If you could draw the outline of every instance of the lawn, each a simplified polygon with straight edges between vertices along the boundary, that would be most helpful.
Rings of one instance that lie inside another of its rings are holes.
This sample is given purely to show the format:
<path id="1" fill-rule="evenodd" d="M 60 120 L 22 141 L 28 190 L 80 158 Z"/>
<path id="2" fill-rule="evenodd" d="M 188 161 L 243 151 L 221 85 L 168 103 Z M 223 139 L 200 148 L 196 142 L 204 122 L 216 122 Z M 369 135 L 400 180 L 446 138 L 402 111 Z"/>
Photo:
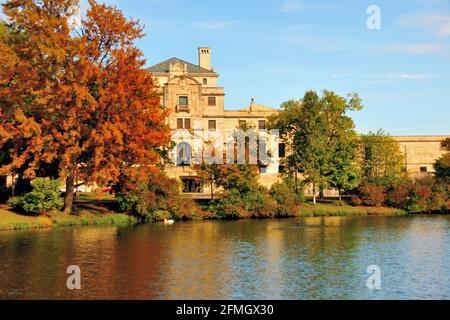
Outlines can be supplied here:
<path id="1" fill-rule="evenodd" d="M 114 197 L 108 194 L 82 194 L 75 200 L 74 215 L 67 215 L 55 210 L 47 217 L 32 217 L 19 214 L 14 212 L 6 205 L 0 206 L 0 230 L 8 230 L 42 228 L 46 228 L 58 226 L 74 226 L 91 225 L 114 224 L 129 224 L 136 223 L 136 219 L 128 215 L 113 212 L 114 204 Z"/>
<path id="2" fill-rule="evenodd" d="M 327 203 L 317 203 L 315 206 L 311 204 L 305 204 L 301 205 L 300 210 L 300 216 L 360 216 L 375 215 L 384 216 L 401 215 L 405 215 L 408 213 L 405 211 L 400 209 L 384 207 L 368 207 L 360 206 L 340 205 L 336 202 L 329 202 Z"/>

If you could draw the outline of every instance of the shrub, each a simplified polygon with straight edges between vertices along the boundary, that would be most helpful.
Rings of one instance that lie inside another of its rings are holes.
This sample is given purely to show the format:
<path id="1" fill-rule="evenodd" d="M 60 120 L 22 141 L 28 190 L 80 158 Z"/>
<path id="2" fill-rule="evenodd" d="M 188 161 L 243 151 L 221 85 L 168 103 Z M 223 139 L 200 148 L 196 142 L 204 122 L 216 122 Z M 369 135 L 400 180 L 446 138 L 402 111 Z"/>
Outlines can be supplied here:
<path id="1" fill-rule="evenodd" d="M 22 197 L 13 198 L 8 201 L 16 210 L 32 215 L 42 215 L 48 213 L 52 209 L 60 209 L 63 207 L 64 203 L 59 190 L 61 185 L 59 180 L 51 180 L 47 178 L 38 178 L 30 182 L 33 190 Z"/>
<path id="2" fill-rule="evenodd" d="M 356 195 L 351 195 L 350 198 L 350 204 L 354 206 L 360 206 L 364 203 L 363 202 L 360 196 Z"/>
<path id="3" fill-rule="evenodd" d="M 385 191 L 383 187 L 379 185 L 366 182 L 360 186 L 359 191 L 360 196 L 362 201 L 364 205 L 378 207 L 382 206 L 384 202 L 385 202 L 387 197 Z"/>
<path id="4" fill-rule="evenodd" d="M 173 214 L 168 211 L 162 210 L 156 210 L 153 215 L 153 219 L 156 221 L 160 221 L 169 220 L 173 218 Z"/>
<path id="5" fill-rule="evenodd" d="M 212 201 L 211 202 L 208 208 L 208 211 L 211 212 L 211 218 L 228 219 L 236 219 L 248 217 L 247 212 L 243 209 L 244 203 L 239 192 L 236 188 L 229 191 L 225 191 L 218 195 L 218 198 Z"/>
<path id="6" fill-rule="evenodd" d="M 126 212 L 135 216 L 142 222 L 160 221 L 166 219 L 173 219 L 184 220 L 191 219 L 198 211 L 196 205 L 193 201 L 182 199 L 180 196 L 180 188 L 178 180 L 169 178 L 163 173 L 159 171 L 150 171 L 148 174 L 147 180 L 139 182 L 136 187 L 132 189 L 129 187 L 132 183 L 120 183 L 116 186 L 119 191 L 116 195 L 118 211 L 122 212 Z"/>
<path id="7" fill-rule="evenodd" d="M 261 187 L 260 189 L 250 191 L 244 194 L 243 197 L 244 210 L 251 216 L 249 217 L 258 218 L 266 218 L 275 216 L 277 204 L 276 201 L 270 198 L 267 190 Z"/>
<path id="8" fill-rule="evenodd" d="M 388 193 L 388 204 L 391 206 L 398 208 L 405 208 L 407 207 L 410 200 L 410 185 L 400 185 L 396 187 L 392 190 L 392 191 Z"/>
<path id="9" fill-rule="evenodd" d="M 298 213 L 298 207 L 301 203 L 304 197 L 303 186 L 297 186 L 300 193 L 300 197 L 295 191 L 295 185 L 290 184 L 289 181 L 283 180 L 283 181 L 276 183 L 271 187 L 270 194 L 272 198 L 276 201 L 276 205 L 275 214 L 278 217 L 283 217 L 296 216 Z"/>
<path id="10" fill-rule="evenodd" d="M 446 212 L 450 209 L 448 204 L 449 198 L 448 187 L 444 184 L 439 184 L 432 178 L 425 178 L 420 180 L 406 182 L 393 188 L 388 194 L 388 205 L 406 210 L 411 213 Z"/>

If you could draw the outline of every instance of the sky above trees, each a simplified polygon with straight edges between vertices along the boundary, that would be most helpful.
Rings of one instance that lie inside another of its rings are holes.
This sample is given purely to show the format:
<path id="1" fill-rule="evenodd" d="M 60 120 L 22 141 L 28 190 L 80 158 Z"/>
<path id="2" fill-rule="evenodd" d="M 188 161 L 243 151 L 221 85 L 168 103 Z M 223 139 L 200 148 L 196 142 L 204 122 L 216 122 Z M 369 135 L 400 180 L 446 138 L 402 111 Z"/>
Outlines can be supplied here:
<path id="1" fill-rule="evenodd" d="M 311 0 L 219 1 L 203 0 L 193 1 L 171 0 L 105 0 L 109 4 L 115 4 L 124 11 L 125 15 L 139 18 L 145 26 L 146 37 L 137 42 L 147 58 L 148 66 L 174 56 L 197 63 L 197 46 L 210 46 L 212 50 L 212 64 L 221 75 L 219 85 L 226 88 L 226 108 L 233 109 L 248 106 L 252 97 L 259 103 L 274 107 L 291 98 L 298 99 L 308 90 L 330 89 L 339 94 L 358 92 L 363 100 L 364 110 L 354 115 L 358 133 L 382 128 L 395 135 L 426 134 L 450 134 L 448 122 L 450 114 L 450 0 L 429 0 L 367 1 L 353 0 L 315 1 Z M 381 10 L 381 30 L 369 30 L 366 25 L 368 5 L 377 4 Z"/>

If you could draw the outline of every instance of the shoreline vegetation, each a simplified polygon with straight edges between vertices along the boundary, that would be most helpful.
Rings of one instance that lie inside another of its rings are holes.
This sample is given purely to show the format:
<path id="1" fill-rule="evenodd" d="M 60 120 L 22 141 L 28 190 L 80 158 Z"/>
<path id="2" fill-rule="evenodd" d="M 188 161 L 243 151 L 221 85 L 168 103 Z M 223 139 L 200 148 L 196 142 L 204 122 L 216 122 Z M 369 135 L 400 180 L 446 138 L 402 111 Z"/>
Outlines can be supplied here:
<path id="1" fill-rule="evenodd" d="M 66 214 L 59 210 L 54 209 L 50 211 L 45 215 L 33 216 L 22 214 L 13 210 L 9 205 L 0 205 L 0 231 L 14 230 L 37 229 L 59 227 L 82 226 L 107 225 L 119 225 L 134 224 L 138 222 L 136 218 L 127 214 L 115 212 L 112 208 L 115 202 L 113 197 L 109 195 L 86 194 L 82 194 L 76 200 L 74 213 L 70 215 Z"/>
<path id="2" fill-rule="evenodd" d="M 128 225 L 140 223 L 135 217 L 126 214 L 114 213 L 99 213 L 85 210 L 76 215 L 69 215 L 58 211 L 49 216 L 24 216 L 8 209 L 0 209 L 0 231 L 50 228 L 59 227 L 93 226 L 100 225 Z M 311 217 L 342 216 L 395 216 L 405 215 L 409 214 L 405 210 L 383 207 L 379 208 L 363 207 L 340 206 L 327 204 L 319 205 L 315 207 L 307 205 L 301 208 L 302 213 L 300 215 L 282 218 Z M 200 217 L 192 217 L 192 220 L 201 220 L 205 221 L 216 220 L 220 220 L 224 221 L 228 219 L 208 219 Z M 281 218 L 264 218 L 267 219 L 283 219 Z"/>
<path id="3" fill-rule="evenodd" d="M 117 213 L 111 209 L 116 204 L 112 196 L 88 194 L 82 194 L 75 202 L 75 209 L 74 214 L 70 215 L 64 213 L 58 210 L 53 210 L 48 214 L 44 216 L 29 216 L 14 212 L 8 205 L 0 205 L 0 231 L 50 228 L 59 227 L 89 226 L 102 225 L 125 225 L 136 224 L 141 221 L 131 215 L 122 213 Z M 399 209 L 384 207 L 374 207 L 343 205 L 333 202 L 327 203 L 318 203 L 314 205 L 307 203 L 300 205 L 298 210 L 299 214 L 290 216 L 280 217 L 267 217 L 267 219 L 305 217 L 346 216 L 393 216 L 408 215 L 406 211 Z M 189 220 L 230 220 L 214 217 L 210 217 L 203 215 L 191 216 Z M 241 218 L 238 219 L 250 219 L 253 217 Z"/>

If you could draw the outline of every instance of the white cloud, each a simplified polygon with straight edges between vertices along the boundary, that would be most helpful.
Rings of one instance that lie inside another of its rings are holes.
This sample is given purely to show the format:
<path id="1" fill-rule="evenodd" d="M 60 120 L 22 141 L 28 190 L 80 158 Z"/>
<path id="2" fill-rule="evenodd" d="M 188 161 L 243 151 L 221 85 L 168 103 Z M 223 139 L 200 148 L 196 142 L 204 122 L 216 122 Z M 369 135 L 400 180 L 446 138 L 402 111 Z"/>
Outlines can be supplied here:
<path id="1" fill-rule="evenodd" d="M 235 23 L 231 21 L 220 21 L 214 22 L 200 21 L 195 23 L 194 22 L 193 26 L 198 28 L 212 30 L 219 30 L 224 29 L 227 27 L 228 27 Z"/>
<path id="2" fill-rule="evenodd" d="M 415 54 L 421 55 L 422 54 L 429 54 L 442 52 L 444 49 L 443 45 L 437 44 L 429 43 L 427 44 L 420 44 L 402 45 L 398 45 L 388 46 L 384 48 L 385 51 L 390 52 L 402 53 Z"/>
<path id="3" fill-rule="evenodd" d="M 394 80 L 417 80 L 424 79 L 432 77 L 431 75 L 423 74 L 404 73 L 392 73 L 388 75 L 388 78 Z"/>
<path id="4" fill-rule="evenodd" d="M 411 80 L 412 81 L 417 80 L 421 80 L 434 77 L 436 76 L 434 75 L 418 73 L 388 73 L 390 74 L 382 73 L 361 74 L 345 73 L 340 74 L 332 74 L 331 77 L 335 79 L 350 78 L 360 79 L 363 83 L 370 84 L 377 84 L 389 81 Z"/>
<path id="5" fill-rule="evenodd" d="M 306 8 L 304 7 L 303 1 L 297 0 L 286 0 L 282 5 L 280 8 L 280 11 L 286 13 L 298 12 L 299 11 Z"/>
<path id="6" fill-rule="evenodd" d="M 337 79 L 342 78 L 348 78 L 353 76 L 353 74 L 351 73 L 343 73 L 339 74 L 333 74 L 332 73 L 331 78 Z"/>
<path id="7" fill-rule="evenodd" d="M 435 36 L 442 37 L 450 37 L 450 14 L 431 12 L 427 13 L 418 13 L 406 15 L 400 18 L 399 22 L 402 26 L 414 28 L 424 29 L 429 32 L 433 33 Z"/>
<path id="8" fill-rule="evenodd" d="M 303 0 L 285 0 L 281 6 L 280 11 L 284 13 L 293 13 L 308 9 L 325 9 L 330 8 L 335 6 L 328 4 L 321 4 L 313 3 L 315 4 L 308 3 Z"/>

